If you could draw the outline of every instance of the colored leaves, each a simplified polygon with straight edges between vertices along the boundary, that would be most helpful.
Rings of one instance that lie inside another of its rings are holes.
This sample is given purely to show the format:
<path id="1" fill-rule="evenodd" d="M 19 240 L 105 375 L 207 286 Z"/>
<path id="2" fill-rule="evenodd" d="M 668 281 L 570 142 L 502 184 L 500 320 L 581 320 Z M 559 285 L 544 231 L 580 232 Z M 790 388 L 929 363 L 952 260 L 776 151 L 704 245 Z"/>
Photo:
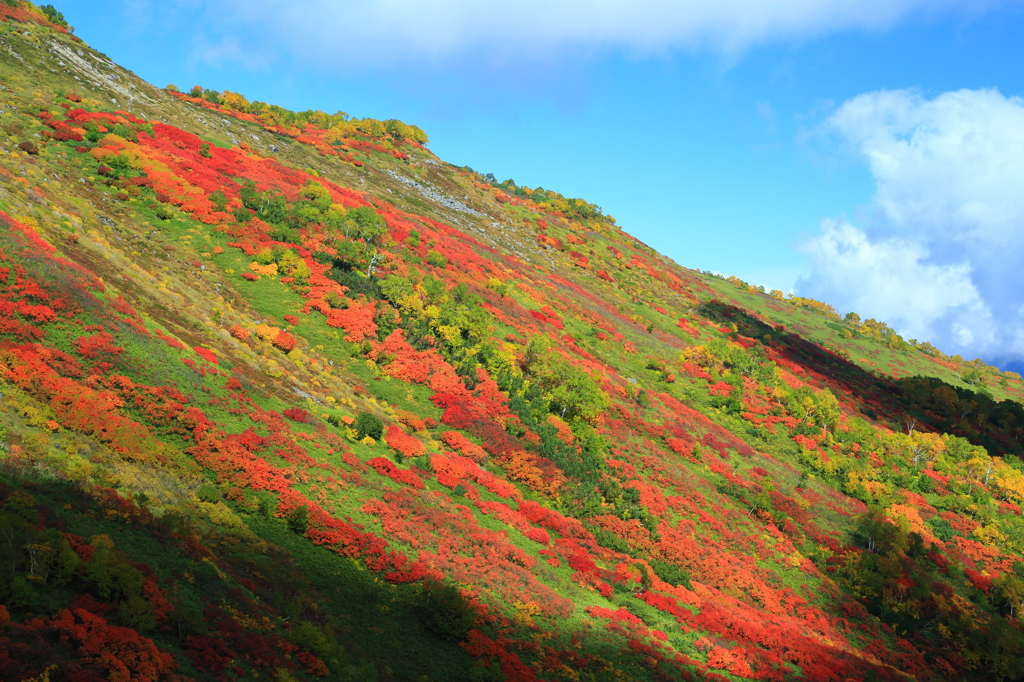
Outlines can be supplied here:
<path id="1" fill-rule="evenodd" d="M 293 350 L 296 346 L 296 340 L 294 336 L 284 330 L 280 330 L 272 342 L 275 347 L 287 353 Z"/>
<path id="2" fill-rule="evenodd" d="M 392 461 L 379 457 L 367 460 L 367 464 L 374 468 L 379 473 L 398 483 L 420 489 L 424 487 L 422 479 L 411 471 L 397 467 Z"/>
<path id="3" fill-rule="evenodd" d="M 425 449 L 422 443 L 417 439 L 408 435 L 398 427 L 392 425 L 387 428 L 384 437 L 386 444 L 403 457 L 415 457 L 424 453 Z"/>
<path id="4" fill-rule="evenodd" d="M 377 326 L 374 320 L 375 312 L 375 301 L 360 302 L 351 302 L 347 308 L 341 309 L 333 309 L 328 313 L 327 322 L 329 326 L 340 328 L 346 332 L 345 341 L 360 343 L 367 338 L 376 338 Z"/>

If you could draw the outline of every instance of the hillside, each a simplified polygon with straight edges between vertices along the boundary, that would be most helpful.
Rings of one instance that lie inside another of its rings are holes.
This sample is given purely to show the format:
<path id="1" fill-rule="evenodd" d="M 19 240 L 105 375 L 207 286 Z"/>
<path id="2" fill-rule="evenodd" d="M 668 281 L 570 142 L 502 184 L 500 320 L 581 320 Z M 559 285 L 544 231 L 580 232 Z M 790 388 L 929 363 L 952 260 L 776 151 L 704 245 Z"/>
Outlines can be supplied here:
<path id="1" fill-rule="evenodd" d="M 153 87 L 84 44 L 53 13 L 5 0 L 0 13 L 0 679 L 83 682 L 106 680 L 510 680 L 1008 680 L 1024 678 L 1024 546 L 1021 377 L 901 338 L 884 324 L 679 265 L 636 240 L 593 203 L 506 182 L 436 158 L 423 131 L 406 123 L 283 110 L 230 92 Z"/>

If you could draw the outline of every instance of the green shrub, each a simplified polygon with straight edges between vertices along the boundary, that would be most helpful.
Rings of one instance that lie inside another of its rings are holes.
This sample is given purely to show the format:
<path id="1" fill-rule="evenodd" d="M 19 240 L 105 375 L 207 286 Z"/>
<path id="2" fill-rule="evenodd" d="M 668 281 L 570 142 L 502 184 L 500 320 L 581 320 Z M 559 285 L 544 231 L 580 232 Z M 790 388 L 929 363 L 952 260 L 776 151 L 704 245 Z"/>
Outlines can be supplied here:
<path id="1" fill-rule="evenodd" d="M 254 259 L 258 264 L 265 266 L 275 262 L 280 254 L 275 252 L 272 248 L 265 248 L 255 254 Z"/>
<path id="2" fill-rule="evenodd" d="M 651 559 L 650 565 L 661 580 L 667 583 L 692 589 L 689 572 L 686 569 L 671 563 L 655 559 Z"/>
<path id="3" fill-rule="evenodd" d="M 196 492 L 196 496 L 200 499 L 206 502 L 213 503 L 220 501 L 222 496 L 219 488 L 212 483 L 203 483 Z"/>
<path id="4" fill-rule="evenodd" d="M 444 255 L 433 249 L 428 251 L 426 258 L 426 262 L 433 267 L 444 268 L 448 265 L 448 260 Z"/>
<path id="5" fill-rule="evenodd" d="M 302 240 L 300 232 L 286 225 L 274 225 L 268 232 L 268 236 L 272 239 L 276 241 L 293 244 L 301 244 Z"/>
<path id="6" fill-rule="evenodd" d="M 48 5 L 39 6 L 39 10 L 41 11 L 48 21 L 67 30 L 72 30 L 62 13 L 56 10 L 53 5 Z M 16 0 L 5 0 L 5 4 L 15 7 L 19 4 Z"/>
<path id="7" fill-rule="evenodd" d="M 290 512 L 286 517 L 287 523 L 290 529 L 297 534 L 304 535 L 309 527 L 309 509 L 305 506 L 300 506 Z"/>
<path id="8" fill-rule="evenodd" d="M 591 527 L 590 529 L 598 543 L 602 546 L 622 553 L 630 554 L 630 549 L 627 543 L 617 535 L 603 528 L 597 527 Z"/>
<path id="9" fill-rule="evenodd" d="M 232 214 L 236 220 L 240 223 L 245 223 L 251 220 L 253 216 L 253 214 L 251 210 L 244 207 L 238 207 L 232 211 Z"/>
<path id="10" fill-rule="evenodd" d="M 499 664 L 495 661 L 489 661 L 481 659 L 477 661 L 470 670 L 470 675 L 469 679 L 473 682 L 503 682 L 507 679 Z"/>
<path id="11" fill-rule="evenodd" d="M 218 190 L 211 193 L 208 197 L 216 211 L 225 211 L 228 199 L 224 192 L 220 190 Z"/>
<path id="12" fill-rule="evenodd" d="M 475 614 L 457 587 L 429 580 L 424 585 L 415 606 L 416 611 L 427 629 L 442 639 L 457 641 L 464 639 L 475 624 Z"/>
<path id="13" fill-rule="evenodd" d="M 375 415 L 368 412 L 362 412 L 357 415 L 353 426 L 359 438 L 363 438 L 369 436 L 379 441 L 383 434 L 383 422 Z"/>
<path id="14" fill-rule="evenodd" d="M 117 123 L 110 129 L 110 133 L 122 138 L 133 142 L 137 142 L 137 135 L 133 129 L 122 123 Z M 126 159 L 126 166 L 127 164 L 127 157 Z"/>
<path id="15" fill-rule="evenodd" d="M 948 542 L 952 540 L 954 536 L 954 531 L 949 521 L 937 516 L 935 516 L 925 521 L 932 529 L 936 537 L 943 542 Z"/>
<path id="16" fill-rule="evenodd" d="M 315 624 L 308 621 L 302 621 L 298 628 L 292 629 L 291 638 L 294 643 L 317 654 L 321 659 L 328 659 L 335 654 L 337 646 L 329 632 L 326 632 Z"/>
<path id="17" fill-rule="evenodd" d="M 935 487 L 934 479 L 924 473 L 913 480 L 908 487 L 922 493 L 930 493 L 934 491 Z"/>

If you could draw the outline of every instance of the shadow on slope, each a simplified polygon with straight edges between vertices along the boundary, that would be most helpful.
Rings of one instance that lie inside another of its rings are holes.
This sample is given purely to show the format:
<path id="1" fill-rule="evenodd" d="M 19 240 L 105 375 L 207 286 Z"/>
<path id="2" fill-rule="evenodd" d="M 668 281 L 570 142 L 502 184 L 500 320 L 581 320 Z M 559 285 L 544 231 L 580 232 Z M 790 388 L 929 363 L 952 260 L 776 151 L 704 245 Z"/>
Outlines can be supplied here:
<path id="1" fill-rule="evenodd" d="M 456 644 L 425 627 L 419 586 L 388 584 L 351 560 L 342 559 L 298 536 L 286 521 L 259 512 L 245 518 L 251 528 L 224 528 L 171 512 L 158 517 L 109 489 L 91 488 L 47 476 L 10 461 L 4 463 L 0 498 L 0 678 L 27 679 L 54 665 L 53 679 L 101 680 L 122 668 L 136 675 L 184 674 L 197 680 L 219 680 L 271 675 L 293 680 L 314 679 L 325 675 L 354 680 L 471 680 L 474 660 Z"/>

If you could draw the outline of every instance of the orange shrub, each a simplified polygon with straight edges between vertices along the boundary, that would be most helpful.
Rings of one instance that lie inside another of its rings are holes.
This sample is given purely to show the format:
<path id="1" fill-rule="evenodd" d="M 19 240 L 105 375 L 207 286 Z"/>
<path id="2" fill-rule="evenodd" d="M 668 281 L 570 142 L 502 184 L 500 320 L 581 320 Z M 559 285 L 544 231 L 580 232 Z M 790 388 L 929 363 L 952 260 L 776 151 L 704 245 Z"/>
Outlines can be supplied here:
<path id="1" fill-rule="evenodd" d="M 425 453 L 425 446 L 417 439 L 408 435 L 396 426 L 388 426 L 384 439 L 387 445 L 404 457 L 415 457 Z"/>
<path id="2" fill-rule="evenodd" d="M 273 345 L 286 353 L 292 351 L 296 345 L 296 341 L 293 336 L 284 330 L 280 330 L 273 342 Z"/>

